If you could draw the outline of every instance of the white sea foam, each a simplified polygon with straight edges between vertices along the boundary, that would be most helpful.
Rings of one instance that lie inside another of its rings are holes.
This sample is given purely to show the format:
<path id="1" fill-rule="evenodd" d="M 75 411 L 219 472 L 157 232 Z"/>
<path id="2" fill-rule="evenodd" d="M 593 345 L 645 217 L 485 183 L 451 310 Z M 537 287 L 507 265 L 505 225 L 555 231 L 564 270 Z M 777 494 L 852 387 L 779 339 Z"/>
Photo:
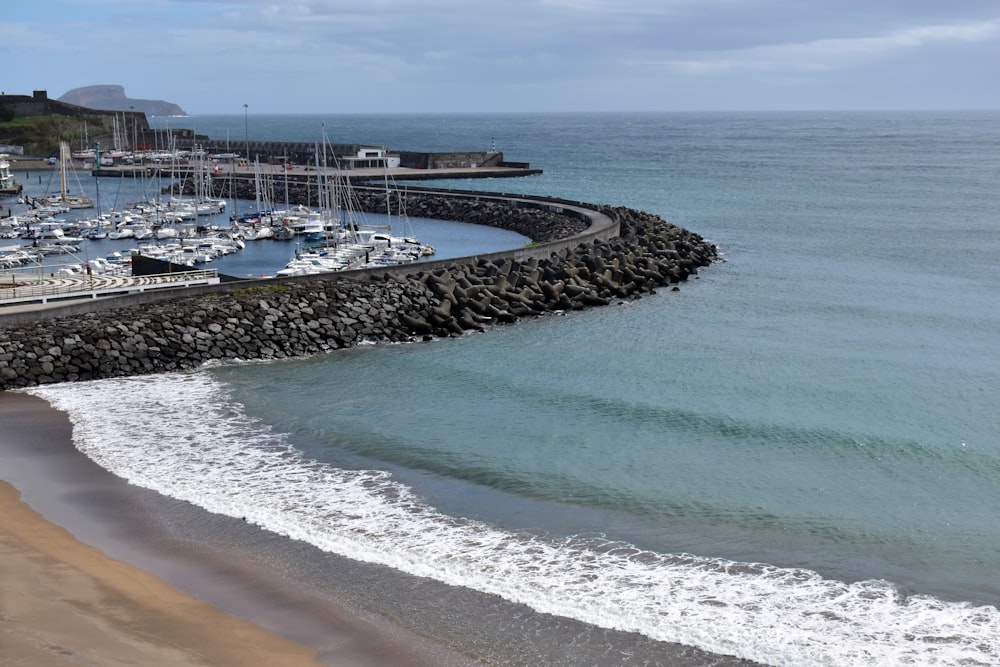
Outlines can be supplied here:
<path id="1" fill-rule="evenodd" d="M 868 664 L 975 665 L 1000 663 L 1000 613 L 996 608 L 950 603 L 928 597 L 903 597 L 887 583 L 873 581 L 849 584 L 827 580 L 810 571 L 643 551 L 625 544 L 579 538 L 561 540 L 502 531 L 481 522 L 452 518 L 436 511 L 383 471 L 346 471 L 307 459 L 290 445 L 284 435 L 251 418 L 227 398 L 226 387 L 204 372 L 41 387 L 30 390 L 71 415 L 76 446 L 99 464 L 130 482 L 218 513 L 238 517 L 334 553 L 498 595 L 544 612 L 775 665 L 847 665 Z"/>

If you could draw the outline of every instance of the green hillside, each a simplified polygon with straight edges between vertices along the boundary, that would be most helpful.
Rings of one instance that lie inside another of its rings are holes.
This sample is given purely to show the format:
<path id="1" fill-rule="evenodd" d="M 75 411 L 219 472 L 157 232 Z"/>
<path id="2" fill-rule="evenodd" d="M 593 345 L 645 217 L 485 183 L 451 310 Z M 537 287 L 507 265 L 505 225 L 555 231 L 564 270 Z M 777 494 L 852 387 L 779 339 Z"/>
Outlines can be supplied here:
<path id="1" fill-rule="evenodd" d="M 110 142 L 112 133 L 104 124 L 100 116 L 85 118 L 57 115 L 51 115 L 18 117 L 14 114 L 0 109 L 0 145 L 23 146 L 26 155 L 43 156 L 57 155 L 60 141 L 65 141 L 75 148 L 82 146 L 85 130 L 88 141 Z"/>

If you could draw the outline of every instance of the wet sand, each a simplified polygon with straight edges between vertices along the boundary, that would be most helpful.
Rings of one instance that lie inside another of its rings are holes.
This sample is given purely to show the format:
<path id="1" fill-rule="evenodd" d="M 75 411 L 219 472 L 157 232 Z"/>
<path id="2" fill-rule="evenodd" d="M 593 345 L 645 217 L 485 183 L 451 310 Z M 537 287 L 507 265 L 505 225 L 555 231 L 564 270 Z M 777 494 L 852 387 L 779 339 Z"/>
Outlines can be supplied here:
<path id="1" fill-rule="evenodd" d="M 475 661 L 388 622 L 311 596 L 254 565 L 180 541 L 141 521 L 145 492 L 125 485 L 72 449 L 70 421 L 40 398 L 0 391 L 0 563 L 0 663 L 52 665 L 240 665 L 261 664 L 285 666 L 464 665 Z M 147 564 L 183 589 L 199 591 L 195 598 L 144 569 Z M 84 542 L 95 542 L 114 552 L 115 558 Z"/>

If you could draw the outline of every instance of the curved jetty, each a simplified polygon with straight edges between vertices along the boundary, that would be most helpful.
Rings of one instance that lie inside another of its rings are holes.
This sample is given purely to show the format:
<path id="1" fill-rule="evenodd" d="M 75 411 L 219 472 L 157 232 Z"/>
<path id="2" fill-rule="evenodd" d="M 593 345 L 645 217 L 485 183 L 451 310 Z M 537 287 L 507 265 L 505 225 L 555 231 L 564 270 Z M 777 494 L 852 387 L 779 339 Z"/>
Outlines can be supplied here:
<path id="1" fill-rule="evenodd" d="M 698 235 L 644 212 L 545 198 L 502 194 L 429 190 L 407 193 L 407 214 L 511 228 L 534 239 L 532 245 L 500 253 L 393 267 L 281 279 L 249 280 L 100 299 L 18 313 L 0 314 L 0 390 L 44 384 L 191 369 L 213 359 L 274 359 L 315 354 L 369 342 L 400 342 L 459 335 L 550 313 L 591 308 L 638 297 L 684 281 L 718 258 L 715 246 Z M 377 209 L 379 198 L 373 192 L 366 206 Z"/>

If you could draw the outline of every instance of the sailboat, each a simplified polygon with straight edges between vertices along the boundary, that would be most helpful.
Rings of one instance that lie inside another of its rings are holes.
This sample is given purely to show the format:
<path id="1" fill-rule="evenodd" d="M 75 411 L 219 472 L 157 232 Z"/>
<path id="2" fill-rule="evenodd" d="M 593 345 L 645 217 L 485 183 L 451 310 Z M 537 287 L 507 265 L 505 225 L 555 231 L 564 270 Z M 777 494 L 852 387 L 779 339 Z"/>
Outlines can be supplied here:
<path id="1" fill-rule="evenodd" d="M 412 238 L 392 235 L 391 212 L 388 225 L 382 226 L 361 223 L 356 214 L 361 208 L 349 178 L 344 175 L 334 155 L 335 171 L 331 177 L 327 164 L 328 144 L 324 125 L 322 152 L 318 147 L 316 153 L 316 165 L 319 210 L 318 215 L 308 217 L 302 233 L 303 241 L 313 241 L 313 234 L 324 239 L 325 243 L 300 250 L 297 243 L 295 255 L 276 276 L 304 275 L 366 267 L 380 267 L 414 262 L 434 251 L 431 247 Z M 387 188 L 387 208 L 390 203 L 391 194 Z M 323 155 L 322 166 L 318 159 Z"/>
<path id="2" fill-rule="evenodd" d="M 417 258 L 431 256 L 436 253 L 434 246 L 419 241 L 410 234 L 409 221 L 405 211 L 405 197 L 393 179 L 390 187 L 390 178 L 387 160 L 383 162 L 385 193 L 385 203 L 389 234 L 393 233 L 393 221 L 394 217 L 392 207 L 393 193 L 398 201 L 396 220 L 400 223 L 402 236 L 390 236 L 389 246 L 395 243 L 402 256 Z"/>
<path id="3" fill-rule="evenodd" d="M 82 194 L 82 186 L 80 186 L 81 194 L 73 195 L 69 194 L 67 183 L 67 172 L 70 167 L 71 154 L 68 143 L 64 141 L 60 143 L 60 157 L 59 161 L 60 177 L 60 193 L 56 195 L 50 195 L 41 199 L 46 204 L 60 206 L 71 209 L 94 208 L 94 201 Z"/>

